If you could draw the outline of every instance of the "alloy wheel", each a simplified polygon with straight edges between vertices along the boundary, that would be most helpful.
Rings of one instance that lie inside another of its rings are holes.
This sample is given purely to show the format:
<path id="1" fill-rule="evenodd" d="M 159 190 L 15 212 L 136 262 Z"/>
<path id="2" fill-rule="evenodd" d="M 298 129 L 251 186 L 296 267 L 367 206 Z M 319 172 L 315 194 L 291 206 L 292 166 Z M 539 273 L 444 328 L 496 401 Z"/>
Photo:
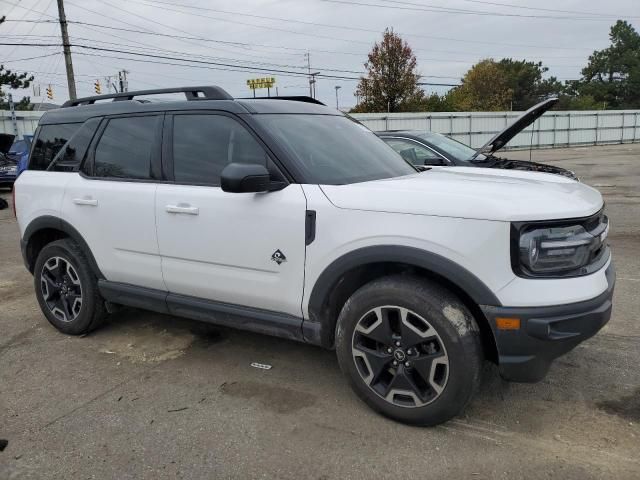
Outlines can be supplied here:
<path id="1" fill-rule="evenodd" d="M 445 346 L 437 331 L 421 316 L 409 309 L 397 306 L 381 306 L 368 311 L 359 319 L 354 330 L 352 341 L 352 354 L 357 369 L 365 384 L 373 391 L 388 402 L 401 407 L 421 407 L 434 401 L 444 391 L 449 375 L 449 362 Z"/>
<path id="2" fill-rule="evenodd" d="M 79 315 L 82 304 L 82 288 L 79 276 L 76 270 L 70 262 L 64 258 L 57 256 L 48 259 L 43 266 L 40 278 L 41 291 L 45 303 L 53 315 L 61 321 L 66 322 L 71 322 Z"/>

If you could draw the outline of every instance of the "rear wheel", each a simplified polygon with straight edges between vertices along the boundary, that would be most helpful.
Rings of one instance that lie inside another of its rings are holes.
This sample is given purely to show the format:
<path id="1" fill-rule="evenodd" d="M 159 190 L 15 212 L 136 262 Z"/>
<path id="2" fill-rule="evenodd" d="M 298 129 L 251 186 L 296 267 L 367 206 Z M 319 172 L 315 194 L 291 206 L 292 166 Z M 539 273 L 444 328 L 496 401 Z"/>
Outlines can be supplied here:
<path id="1" fill-rule="evenodd" d="M 425 425 L 434 425 L 445 421 L 461 412 L 471 398 L 479 383 L 482 360 L 482 354 L 478 328 L 472 315 L 460 300 L 447 290 L 431 282 L 408 276 L 395 276 L 374 281 L 358 290 L 346 303 L 339 316 L 336 335 L 336 347 L 340 365 L 357 394 L 373 409 L 389 417 L 407 423 Z"/>
<path id="2" fill-rule="evenodd" d="M 97 280 L 82 251 L 76 243 L 69 239 L 61 239 L 46 245 L 39 254 L 34 269 L 34 279 L 36 295 L 40 306 L 47 320 L 61 332 L 74 335 L 87 333 L 96 328 L 106 316 L 104 301 L 99 294 L 97 286 Z"/>

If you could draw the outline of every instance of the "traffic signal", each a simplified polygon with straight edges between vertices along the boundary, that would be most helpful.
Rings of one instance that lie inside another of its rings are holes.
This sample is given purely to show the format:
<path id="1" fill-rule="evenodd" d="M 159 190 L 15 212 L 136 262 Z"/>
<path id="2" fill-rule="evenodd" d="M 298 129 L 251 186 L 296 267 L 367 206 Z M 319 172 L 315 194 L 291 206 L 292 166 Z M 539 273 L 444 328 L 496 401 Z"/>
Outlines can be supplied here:
<path id="1" fill-rule="evenodd" d="M 99 80 L 96 80 L 94 83 L 94 89 L 96 94 L 101 94 L 101 85 Z"/>
<path id="2" fill-rule="evenodd" d="M 47 90 L 46 88 L 46 93 L 47 97 L 49 100 L 53 100 L 54 96 L 53 94 L 53 90 L 51 86 L 52 85 L 48 85 Z"/>

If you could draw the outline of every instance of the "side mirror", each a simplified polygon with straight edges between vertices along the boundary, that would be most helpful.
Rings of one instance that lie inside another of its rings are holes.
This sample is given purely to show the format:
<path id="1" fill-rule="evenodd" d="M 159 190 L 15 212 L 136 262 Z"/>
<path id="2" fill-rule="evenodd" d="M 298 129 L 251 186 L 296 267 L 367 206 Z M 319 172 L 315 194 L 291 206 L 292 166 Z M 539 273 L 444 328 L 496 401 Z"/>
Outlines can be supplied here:
<path id="1" fill-rule="evenodd" d="M 256 164 L 229 163 L 223 170 L 221 174 L 221 189 L 226 192 L 238 193 L 263 192 L 271 190 L 270 174 L 264 165 Z"/>

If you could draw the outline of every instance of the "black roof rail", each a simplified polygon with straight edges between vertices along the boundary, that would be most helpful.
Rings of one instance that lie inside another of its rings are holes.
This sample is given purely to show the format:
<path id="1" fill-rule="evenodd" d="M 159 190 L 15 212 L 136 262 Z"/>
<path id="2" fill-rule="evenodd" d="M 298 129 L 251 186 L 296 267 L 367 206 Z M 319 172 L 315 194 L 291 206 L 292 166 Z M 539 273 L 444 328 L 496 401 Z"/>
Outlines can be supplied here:
<path id="1" fill-rule="evenodd" d="M 327 105 L 316 99 L 309 96 L 272 96 L 268 97 L 245 97 L 240 99 L 271 100 L 269 99 L 280 100 L 285 100 L 316 104 L 324 106 Z"/>
<path id="2" fill-rule="evenodd" d="M 233 97 L 227 93 L 224 89 L 216 86 L 196 86 L 192 87 L 182 87 L 124 92 L 79 98 L 75 100 L 69 100 L 62 105 L 62 108 L 84 105 L 89 105 L 93 104 L 97 101 L 112 99 L 118 101 L 132 100 L 136 97 L 140 96 L 161 94 L 174 93 L 184 93 L 187 100 L 233 100 Z"/>

